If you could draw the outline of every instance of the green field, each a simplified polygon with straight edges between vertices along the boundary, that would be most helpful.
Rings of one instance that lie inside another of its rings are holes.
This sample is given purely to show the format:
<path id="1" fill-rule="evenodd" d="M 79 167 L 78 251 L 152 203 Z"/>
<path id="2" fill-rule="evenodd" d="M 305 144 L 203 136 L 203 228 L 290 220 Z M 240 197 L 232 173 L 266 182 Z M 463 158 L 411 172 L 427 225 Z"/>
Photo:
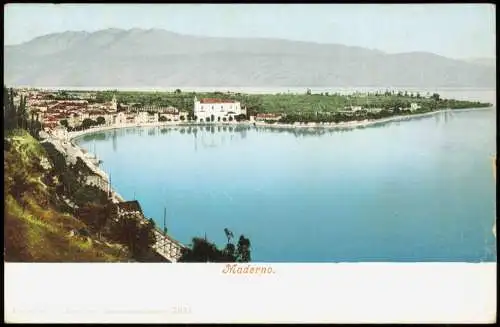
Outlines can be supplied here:
<path id="1" fill-rule="evenodd" d="M 242 106 L 247 107 L 249 116 L 256 113 L 289 113 L 336 112 L 351 106 L 360 106 L 364 108 L 380 108 L 389 110 L 410 107 L 410 103 L 416 103 L 426 110 L 474 108 L 490 106 L 492 104 L 469 101 L 463 101 L 451 99 L 443 99 L 437 94 L 426 96 L 415 93 L 402 91 L 398 93 L 390 92 L 345 95 L 324 93 L 320 94 L 250 94 L 213 92 L 209 93 L 191 92 L 184 92 L 178 90 L 174 92 L 150 92 L 128 91 L 97 91 L 94 102 L 109 102 L 115 94 L 119 103 L 128 104 L 136 104 L 136 106 L 150 105 L 163 106 L 172 106 L 181 110 L 192 111 L 194 98 L 216 98 L 236 100 L 241 102 Z M 79 92 L 70 92 L 75 95 Z"/>

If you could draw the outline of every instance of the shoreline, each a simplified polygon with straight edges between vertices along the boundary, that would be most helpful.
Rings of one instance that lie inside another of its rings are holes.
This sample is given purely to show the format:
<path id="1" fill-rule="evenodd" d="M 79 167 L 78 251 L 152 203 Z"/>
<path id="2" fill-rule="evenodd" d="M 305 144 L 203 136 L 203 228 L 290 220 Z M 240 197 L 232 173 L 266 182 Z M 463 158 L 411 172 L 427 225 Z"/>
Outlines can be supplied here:
<path id="1" fill-rule="evenodd" d="M 343 129 L 350 128 L 352 129 L 362 127 L 368 127 L 372 125 L 391 122 L 394 121 L 401 121 L 424 117 L 433 115 L 444 112 L 462 111 L 471 111 L 491 109 L 494 107 L 492 106 L 488 107 L 480 108 L 449 109 L 446 109 L 418 114 L 394 116 L 390 117 L 372 120 L 367 119 L 362 121 L 352 121 L 336 123 L 298 123 L 296 122 L 292 124 L 276 123 L 271 124 L 263 122 L 256 122 L 256 126 L 275 128 L 312 128 L 335 129 Z"/>
<path id="2" fill-rule="evenodd" d="M 143 123 L 138 124 L 136 123 L 116 125 L 99 126 L 80 131 L 68 132 L 68 140 L 72 143 L 76 139 L 85 135 L 109 130 L 129 128 L 154 127 L 167 127 L 190 126 L 247 126 L 295 129 L 293 128 L 335 129 L 340 129 L 366 127 L 377 124 L 385 123 L 393 121 L 402 121 L 429 116 L 444 112 L 486 110 L 491 109 L 495 106 L 489 106 L 491 107 L 455 109 L 446 109 L 418 114 L 393 116 L 374 120 L 352 121 L 336 123 L 331 122 L 313 123 L 296 123 L 291 124 L 279 123 L 268 123 L 259 121 L 229 122 L 200 123 L 196 122 L 165 122 Z"/>
<path id="3" fill-rule="evenodd" d="M 489 107 L 454 109 L 446 109 L 418 114 L 388 117 L 382 119 L 359 121 L 354 121 L 335 124 L 336 123 L 326 124 L 316 123 L 310 124 L 281 124 L 279 123 L 271 124 L 263 122 L 251 122 L 247 121 L 241 122 L 191 123 L 181 122 L 160 122 L 137 124 L 135 123 L 118 125 L 100 126 L 81 131 L 73 132 L 69 132 L 66 140 L 70 145 L 85 154 L 75 140 L 82 136 L 104 131 L 127 128 L 156 127 L 203 126 L 250 126 L 272 128 L 295 129 L 295 128 L 330 129 L 352 129 L 368 127 L 378 124 L 382 124 L 397 121 L 405 121 L 425 117 L 429 117 L 439 113 L 456 111 L 463 112 L 481 110 L 491 110 L 494 106 Z M 126 202 L 125 198 L 118 193 L 112 186 L 108 175 L 102 169 L 100 165 L 88 160 L 84 160 L 87 165 L 94 171 L 100 172 L 105 178 L 109 186 L 109 192 L 111 195 L 111 201 L 117 203 Z M 492 228 L 492 233 L 496 239 L 496 221 Z M 62 144 L 65 140 L 55 139 Z"/>
<path id="4" fill-rule="evenodd" d="M 106 173 L 99 165 L 94 163 L 88 156 L 89 152 L 81 147 L 70 139 L 64 139 L 53 137 L 48 137 L 45 141 L 53 144 L 57 150 L 63 153 L 67 161 L 71 162 L 75 162 L 79 158 L 83 161 L 86 166 L 96 175 L 100 177 L 101 179 L 108 186 L 101 187 L 103 186 L 95 185 L 104 191 L 111 193 L 111 201 L 116 203 L 119 202 L 126 202 L 126 200 L 115 190 L 111 187 L 110 182 L 110 178 Z"/>
<path id="5" fill-rule="evenodd" d="M 356 121 L 337 123 L 306 123 L 302 124 L 298 123 L 290 124 L 277 123 L 271 124 L 264 122 L 251 122 L 247 121 L 241 122 L 191 123 L 181 122 L 165 122 L 143 123 L 139 124 L 135 123 L 129 124 L 100 126 L 87 129 L 82 131 L 68 132 L 67 142 L 78 151 L 85 155 L 85 152 L 91 153 L 79 146 L 75 140 L 83 136 L 99 132 L 118 129 L 130 128 L 153 127 L 168 127 L 191 126 L 242 126 L 291 129 L 299 128 L 328 129 L 352 129 L 368 127 L 378 124 L 388 123 L 394 121 L 401 121 L 430 116 L 443 112 L 458 111 L 471 111 L 492 109 L 493 105 L 489 107 L 481 108 L 447 109 L 412 115 L 396 116 L 373 120 Z M 87 160 L 87 158 L 82 158 L 89 168 L 100 175 L 105 177 L 106 181 L 109 185 L 109 191 L 112 195 L 113 200 L 120 202 L 126 201 L 109 183 L 109 176 L 103 171 L 99 165 Z M 68 156 L 67 148 L 63 145 L 64 140 L 56 139 L 52 141 L 59 141 Z"/>

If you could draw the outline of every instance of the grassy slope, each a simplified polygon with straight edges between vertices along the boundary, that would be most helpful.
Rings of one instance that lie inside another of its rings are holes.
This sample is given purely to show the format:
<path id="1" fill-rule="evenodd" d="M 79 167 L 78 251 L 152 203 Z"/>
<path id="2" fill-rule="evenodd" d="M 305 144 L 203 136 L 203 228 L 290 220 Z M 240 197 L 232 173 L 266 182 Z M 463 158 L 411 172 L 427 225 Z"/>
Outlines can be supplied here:
<path id="1" fill-rule="evenodd" d="M 40 158 L 46 157 L 45 152 L 39 142 L 23 131 L 16 131 L 9 135 L 9 149 L 4 151 L 5 186 L 16 183 L 12 180 L 15 173 L 25 172 L 30 185 L 20 196 L 15 196 L 7 189 L 5 190 L 4 229 L 4 252 L 6 261 L 29 262 L 68 262 L 128 261 L 128 255 L 119 246 L 103 243 L 94 238 L 70 237 L 69 232 L 73 229 L 86 228 L 85 224 L 69 214 L 60 211 L 54 200 L 54 191 L 52 186 L 45 185 L 42 181 L 48 172 L 39 165 Z"/>

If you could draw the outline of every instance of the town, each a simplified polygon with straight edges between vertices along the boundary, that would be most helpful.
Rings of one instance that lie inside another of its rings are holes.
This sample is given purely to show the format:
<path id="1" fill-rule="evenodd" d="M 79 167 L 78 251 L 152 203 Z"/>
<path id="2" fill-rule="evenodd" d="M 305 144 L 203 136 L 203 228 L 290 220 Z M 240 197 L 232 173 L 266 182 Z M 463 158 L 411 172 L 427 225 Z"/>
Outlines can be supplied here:
<path id="1" fill-rule="evenodd" d="M 136 126 L 152 124 L 175 124 L 184 122 L 203 123 L 215 122 L 228 124 L 247 120 L 247 110 L 238 101 L 213 98 L 203 98 L 198 100 L 195 95 L 192 111 L 182 110 L 173 106 L 143 105 L 136 103 L 120 103 L 115 95 L 110 101 L 96 101 L 96 92 L 76 92 L 29 89 L 16 89 L 14 96 L 14 102 L 18 105 L 23 97 L 25 98 L 27 115 L 40 123 L 43 132 L 62 136 L 70 132 L 76 132 L 96 127 L 117 127 Z M 279 119 L 282 115 L 270 114 L 257 114 L 257 117 L 251 116 L 250 121 L 263 121 L 267 119 Z"/>
<path id="2" fill-rule="evenodd" d="M 18 104 L 21 98 L 25 96 L 28 115 L 40 122 L 43 130 L 49 132 L 56 130 L 64 130 L 68 132 L 79 131 L 98 126 L 116 127 L 163 123 L 180 123 L 184 122 L 201 123 L 233 123 L 242 121 L 274 123 L 285 120 L 287 115 L 283 112 L 255 112 L 249 115 L 246 107 L 239 101 L 215 98 L 204 98 L 198 99 L 195 94 L 190 110 L 183 110 L 173 106 L 145 105 L 138 103 L 120 103 L 115 94 L 110 101 L 98 101 L 96 92 L 74 92 L 55 90 L 17 89 L 13 100 Z M 357 105 L 351 105 L 336 112 L 348 116 L 354 115 L 359 112 L 379 113 L 384 108 L 367 108 Z M 415 111 L 421 107 L 416 103 L 411 104 L 407 111 Z M 288 116 L 296 118 L 295 112 L 291 112 Z"/>
<path id="3" fill-rule="evenodd" d="M 417 92 L 397 91 L 380 91 L 369 93 L 356 93 L 349 95 L 334 93 L 312 94 L 309 88 L 304 94 L 251 94 L 213 92 L 209 93 L 182 92 L 178 89 L 173 92 L 84 91 L 52 90 L 21 88 L 13 91 L 14 102 L 18 104 L 23 101 L 28 117 L 39 123 L 42 139 L 51 136 L 65 139 L 69 136 L 77 135 L 87 130 L 108 129 L 124 127 L 190 124 L 250 124 L 254 126 L 291 127 L 333 127 L 345 128 L 366 126 L 377 121 L 390 120 L 434 112 L 440 110 L 490 106 L 490 104 L 441 98 L 438 93 L 422 95 Z"/>

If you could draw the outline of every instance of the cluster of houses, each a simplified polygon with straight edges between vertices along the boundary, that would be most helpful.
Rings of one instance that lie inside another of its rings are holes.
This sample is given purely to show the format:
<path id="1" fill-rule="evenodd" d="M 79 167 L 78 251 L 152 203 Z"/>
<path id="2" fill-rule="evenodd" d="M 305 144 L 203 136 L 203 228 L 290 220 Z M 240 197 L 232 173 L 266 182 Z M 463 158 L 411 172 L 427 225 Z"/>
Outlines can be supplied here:
<path id="1" fill-rule="evenodd" d="M 52 130 L 61 125 L 62 120 L 66 120 L 68 127 L 74 128 L 80 126 L 85 119 L 91 119 L 95 121 L 103 119 L 103 124 L 108 126 L 115 125 L 135 124 L 152 123 L 160 121 L 179 121 L 188 119 L 188 112 L 179 110 L 174 107 L 147 106 L 135 107 L 130 104 L 126 105 L 119 104 L 123 108 L 118 112 L 118 102 L 115 96 L 111 101 L 104 103 L 94 103 L 88 101 L 93 97 L 92 93 L 79 95 L 77 99 L 54 100 L 54 92 L 48 91 L 29 91 L 22 90 L 19 95 L 25 95 L 27 99 L 27 106 L 30 113 L 34 113 L 36 118 L 40 121 L 45 131 Z"/>
<path id="2" fill-rule="evenodd" d="M 72 99 L 58 100 L 54 99 L 54 92 L 48 91 L 38 91 L 21 91 L 20 94 L 26 96 L 28 109 L 30 113 L 34 113 L 37 118 L 42 124 L 45 130 L 54 128 L 60 124 L 61 120 L 65 119 L 68 121 L 68 125 L 74 127 L 80 125 L 85 118 L 95 119 L 100 116 L 110 119 L 109 117 L 117 111 L 117 103 L 116 99 L 108 103 L 90 103 L 91 96 L 82 95 L 82 97 L 77 99 Z"/>

